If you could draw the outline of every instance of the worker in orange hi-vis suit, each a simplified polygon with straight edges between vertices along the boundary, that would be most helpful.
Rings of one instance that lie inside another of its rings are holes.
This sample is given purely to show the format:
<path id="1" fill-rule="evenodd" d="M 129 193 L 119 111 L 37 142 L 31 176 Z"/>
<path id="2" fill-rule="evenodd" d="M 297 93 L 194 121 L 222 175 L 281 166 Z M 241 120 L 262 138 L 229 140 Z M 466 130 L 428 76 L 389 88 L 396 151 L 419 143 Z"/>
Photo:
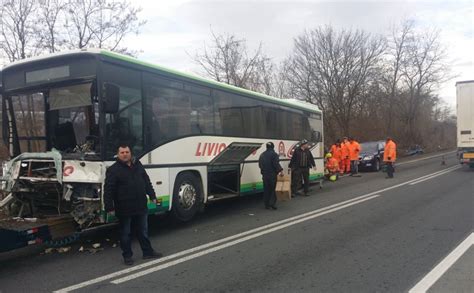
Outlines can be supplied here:
<path id="1" fill-rule="evenodd" d="M 340 140 L 337 140 L 335 145 L 336 145 L 335 149 L 333 150 L 331 150 L 332 158 L 337 161 L 338 165 L 338 172 L 342 172 L 342 155 L 341 144 Z"/>
<path id="2" fill-rule="evenodd" d="M 341 151 L 342 161 L 341 174 L 350 172 L 350 163 L 349 142 L 346 136 L 345 138 L 344 136 L 343 141 L 341 144 Z"/>
<path id="3" fill-rule="evenodd" d="M 353 137 L 349 138 L 349 146 L 350 168 L 351 176 L 354 176 L 358 174 L 359 154 L 361 150 L 360 144 L 353 138 L 351 138 Z"/>
<path id="4" fill-rule="evenodd" d="M 331 153 L 327 153 L 325 157 L 326 157 L 326 165 L 327 175 L 328 179 L 332 181 L 336 181 L 337 179 L 337 174 L 339 173 L 339 165 L 337 161 Z M 336 175 L 335 177 L 331 177 L 335 175 Z"/>
<path id="5" fill-rule="evenodd" d="M 385 178 L 393 178 L 394 169 L 393 164 L 395 163 L 396 159 L 396 145 L 392 138 L 388 137 L 386 141 L 386 145 L 385 145 L 383 161 L 387 166 L 387 177 Z"/>

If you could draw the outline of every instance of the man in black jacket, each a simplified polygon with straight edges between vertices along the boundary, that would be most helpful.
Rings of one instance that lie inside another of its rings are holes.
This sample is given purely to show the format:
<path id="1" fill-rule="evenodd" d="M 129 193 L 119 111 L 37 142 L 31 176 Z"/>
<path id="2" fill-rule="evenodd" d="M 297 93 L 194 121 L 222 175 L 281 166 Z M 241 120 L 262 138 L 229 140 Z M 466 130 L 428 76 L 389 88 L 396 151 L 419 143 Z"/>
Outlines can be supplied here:
<path id="1" fill-rule="evenodd" d="M 264 191 L 264 204 L 266 209 L 277 209 L 276 204 L 276 192 L 275 192 L 278 174 L 282 175 L 282 171 L 283 169 L 279 163 L 279 156 L 274 150 L 274 145 L 271 141 L 266 144 L 266 151 L 261 154 L 259 158 L 259 167 L 261 171 L 263 181 Z"/>
<path id="2" fill-rule="evenodd" d="M 147 194 L 156 205 L 156 196 L 148 175 L 140 162 L 133 160 L 129 145 L 122 145 L 118 147 L 117 160 L 113 165 L 108 168 L 106 173 L 104 201 L 106 211 L 111 212 L 115 210 L 115 214 L 119 220 L 120 232 L 120 243 L 125 265 L 133 265 L 131 242 L 132 229 L 135 231 L 143 253 L 143 259 L 160 258 L 162 254 L 154 251 L 148 237 L 148 221 Z"/>
<path id="3" fill-rule="evenodd" d="M 291 186 L 293 196 L 299 195 L 298 189 L 301 184 L 301 181 L 303 181 L 304 187 L 304 192 L 305 196 L 308 196 L 309 188 L 309 169 L 315 167 L 315 161 L 313 156 L 309 148 L 308 141 L 304 139 L 294 151 L 291 159 L 289 164 L 289 168 L 291 168 L 292 175 L 292 179 Z"/>

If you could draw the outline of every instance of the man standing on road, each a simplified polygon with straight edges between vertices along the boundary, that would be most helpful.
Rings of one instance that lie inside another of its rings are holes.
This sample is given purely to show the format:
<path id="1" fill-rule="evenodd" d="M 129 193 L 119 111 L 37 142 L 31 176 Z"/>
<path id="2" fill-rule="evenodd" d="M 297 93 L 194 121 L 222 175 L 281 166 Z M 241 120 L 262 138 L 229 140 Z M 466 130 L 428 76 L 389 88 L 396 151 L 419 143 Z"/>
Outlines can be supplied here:
<path id="1" fill-rule="evenodd" d="M 300 142 L 300 147 L 295 149 L 292 156 L 289 166 L 293 174 L 295 175 L 291 177 L 297 179 L 291 182 L 292 195 L 299 195 L 298 188 L 298 182 L 303 181 L 304 191 L 305 196 L 309 196 L 309 169 L 315 167 L 315 161 L 313 156 L 309 148 L 308 141 L 304 139 Z"/>
<path id="2" fill-rule="evenodd" d="M 275 192 L 277 180 L 277 175 L 283 175 L 282 171 L 283 169 L 279 163 L 279 156 L 274 150 L 274 145 L 271 141 L 266 144 L 266 150 L 260 155 L 259 160 L 259 167 L 261 171 L 263 181 L 264 193 L 263 200 L 264 198 L 264 204 L 266 209 L 271 209 L 276 210 L 276 192 Z"/>
<path id="3" fill-rule="evenodd" d="M 358 174 L 359 154 L 361 150 L 360 144 L 352 137 L 350 137 L 349 140 L 349 149 L 350 165 L 350 169 L 351 173 L 350 176 L 357 176 L 361 177 Z"/>
<path id="4" fill-rule="evenodd" d="M 396 145 L 394 141 L 393 141 L 389 136 L 386 141 L 386 143 L 384 151 L 384 155 L 383 160 L 387 167 L 387 179 L 389 178 L 393 178 L 394 169 L 393 165 L 396 159 Z"/>
<path id="5" fill-rule="evenodd" d="M 345 173 L 346 174 L 348 174 L 350 171 L 350 161 L 349 142 L 347 138 L 348 137 L 344 137 L 342 142 L 341 145 L 342 165 L 342 170 L 341 175 Z"/>
<path id="6" fill-rule="evenodd" d="M 120 244 L 125 265 L 133 265 L 131 242 L 132 231 L 136 233 L 139 242 L 143 253 L 143 259 L 160 258 L 162 254 L 153 250 L 148 235 L 148 221 L 147 194 L 156 205 L 156 196 L 148 175 L 140 162 L 133 159 L 129 145 L 124 144 L 118 147 L 117 157 L 117 161 L 107 169 L 105 182 L 104 199 L 106 211 L 110 213 L 114 211 L 119 221 L 120 233 Z"/>

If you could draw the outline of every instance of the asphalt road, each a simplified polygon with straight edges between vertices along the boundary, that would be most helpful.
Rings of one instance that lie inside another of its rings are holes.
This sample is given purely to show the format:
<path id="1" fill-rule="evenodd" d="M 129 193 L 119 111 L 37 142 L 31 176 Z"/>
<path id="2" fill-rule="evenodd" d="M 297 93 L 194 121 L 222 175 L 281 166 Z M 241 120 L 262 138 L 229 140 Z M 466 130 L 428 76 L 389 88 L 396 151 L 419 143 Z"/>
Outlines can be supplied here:
<path id="1" fill-rule="evenodd" d="M 260 195 L 218 202 L 212 205 L 191 224 L 174 224 L 171 220 L 161 217 L 150 218 L 150 232 L 153 245 L 166 256 L 162 260 L 142 261 L 138 244 L 134 246 L 136 265 L 130 268 L 121 264 L 120 249 L 111 247 L 116 241 L 115 230 L 101 232 L 84 238 L 67 253 L 40 254 L 45 248 L 37 247 L 0 255 L 0 292 L 49 292 L 57 290 L 84 292 L 147 292 L 151 291 L 168 292 L 376 292 L 403 292 L 411 289 L 468 236 L 474 231 L 474 171 L 459 167 L 452 152 L 446 159 L 446 165 L 442 165 L 440 157 L 414 157 L 401 162 L 396 168 L 395 179 L 384 179 L 384 173 L 362 173 L 362 178 L 345 177 L 335 183 L 326 183 L 321 190 L 315 185 L 310 197 L 299 197 L 287 202 L 279 203 L 278 211 L 264 210 Z M 81 245 L 87 248 L 100 240 L 104 249 L 94 254 L 77 251 Z M 471 278 L 463 288 L 474 288 Z M 460 267 L 473 268 L 460 262 Z M 473 276 L 474 272 L 467 272 L 467 276 Z M 466 256 L 472 259 L 472 251 Z"/>

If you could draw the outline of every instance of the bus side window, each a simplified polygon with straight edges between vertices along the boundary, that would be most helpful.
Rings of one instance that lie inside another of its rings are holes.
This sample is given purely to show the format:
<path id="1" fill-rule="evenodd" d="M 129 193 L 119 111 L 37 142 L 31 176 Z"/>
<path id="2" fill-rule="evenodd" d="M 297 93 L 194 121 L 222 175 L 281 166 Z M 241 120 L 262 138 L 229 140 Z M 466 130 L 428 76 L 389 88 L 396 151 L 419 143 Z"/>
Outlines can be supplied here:
<path id="1" fill-rule="evenodd" d="M 213 115 L 213 110 L 212 97 L 193 93 L 189 96 L 191 96 L 191 113 L 190 117 L 191 127 L 191 134 L 214 134 Z"/>
<path id="2" fill-rule="evenodd" d="M 186 136 L 191 134 L 191 126 L 190 115 L 192 115 L 192 108 L 189 95 L 185 93 L 183 89 L 179 87 L 179 82 L 165 79 L 158 76 L 145 75 L 145 89 L 146 109 L 148 109 L 146 115 L 146 123 L 145 127 L 148 136 L 151 140 L 150 144 L 147 148 L 152 148 L 157 145 L 174 138 Z"/>
<path id="3" fill-rule="evenodd" d="M 117 145 L 121 143 L 126 143 L 131 145 L 132 151 L 135 156 L 140 156 L 143 150 L 143 111 L 141 91 L 141 76 L 139 72 L 131 69 L 106 63 L 104 63 L 102 69 L 103 70 L 104 82 L 110 82 L 120 87 L 120 94 L 119 109 L 118 113 L 106 114 L 106 141 L 107 157 L 111 158 L 116 152 Z"/>
<path id="4" fill-rule="evenodd" d="M 264 129 L 264 119 L 262 116 L 262 109 L 261 102 L 238 94 L 216 90 L 214 93 L 214 104 L 216 133 L 226 135 L 248 137 L 260 137 L 265 136 Z"/>

